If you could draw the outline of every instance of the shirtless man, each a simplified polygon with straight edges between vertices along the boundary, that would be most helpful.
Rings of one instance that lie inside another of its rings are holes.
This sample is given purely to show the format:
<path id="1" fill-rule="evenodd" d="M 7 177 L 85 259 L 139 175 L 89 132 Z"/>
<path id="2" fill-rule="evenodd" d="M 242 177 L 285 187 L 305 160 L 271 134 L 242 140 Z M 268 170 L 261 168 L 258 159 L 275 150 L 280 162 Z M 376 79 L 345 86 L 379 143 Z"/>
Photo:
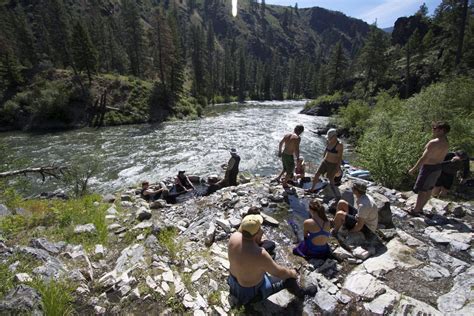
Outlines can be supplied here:
<path id="1" fill-rule="evenodd" d="M 409 174 L 414 175 L 417 169 L 420 168 L 420 170 L 413 191 L 418 194 L 416 204 L 413 210 L 408 211 L 409 214 L 415 216 L 422 212 L 423 208 L 431 196 L 432 189 L 435 185 L 438 178 L 441 173 L 441 164 L 449 149 L 449 143 L 446 135 L 450 130 L 449 124 L 445 122 L 435 122 L 432 126 L 433 139 L 429 141 L 426 145 L 423 153 L 413 168 L 409 169 Z"/>
<path id="2" fill-rule="evenodd" d="M 337 135 L 337 129 L 329 129 L 326 136 L 327 140 L 327 145 L 324 156 L 323 160 L 314 176 L 311 189 L 308 191 L 314 192 L 316 186 L 319 181 L 320 176 L 325 174 L 330 182 L 331 187 L 335 193 L 336 197 L 338 194 L 334 187 L 335 183 L 334 179 L 336 175 L 340 168 L 343 154 L 343 144 L 338 140 Z"/>
<path id="3" fill-rule="evenodd" d="M 316 287 L 309 287 L 304 290 L 300 288 L 296 281 L 298 274 L 296 270 L 286 268 L 277 264 L 263 247 L 258 246 L 257 241 L 261 240 L 263 233 L 261 226 L 263 222 L 263 217 L 258 214 L 251 214 L 244 217 L 241 223 L 239 230 L 231 235 L 228 245 L 228 256 L 230 264 L 230 274 L 228 278 L 228 283 L 230 287 L 230 292 L 238 301 L 238 305 L 243 305 L 265 299 L 271 295 L 280 291 L 286 288 L 290 292 L 299 297 L 306 295 L 314 295 L 316 291 Z M 271 278 L 268 274 L 269 274 L 279 279 Z"/>
<path id="4" fill-rule="evenodd" d="M 295 156 L 298 160 L 300 157 L 300 148 L 299 148 L 301 140 L 300 136 L 304 130 L 304 125 L 297 125 L 294 130 L 294 133 L 290 133 L 285 135 L 282 139 L 279 144 L 279 149 L 278 156 L 282 158 L 283 168 L 286 174 L 283 184 L 284 188 L 288 186 L 287 182 L 294 177 L 295 161 Z M 282 153 L 283 144 L 285 146 Z"/>
<path id="5" fill-rule="evenodd" d="M 168 190 L 164 184 L 165 183 L 160 183 L 158 187 L 150 188 L 149 183 L 148 181 L 143 181 L 142 184 L 142 188 L 140 192 L 141 197 L 147 201 L 148 202 L 153 201 L 161 197 L 163 197 L 163 198 L 167 196 L 169 191 Z"/>

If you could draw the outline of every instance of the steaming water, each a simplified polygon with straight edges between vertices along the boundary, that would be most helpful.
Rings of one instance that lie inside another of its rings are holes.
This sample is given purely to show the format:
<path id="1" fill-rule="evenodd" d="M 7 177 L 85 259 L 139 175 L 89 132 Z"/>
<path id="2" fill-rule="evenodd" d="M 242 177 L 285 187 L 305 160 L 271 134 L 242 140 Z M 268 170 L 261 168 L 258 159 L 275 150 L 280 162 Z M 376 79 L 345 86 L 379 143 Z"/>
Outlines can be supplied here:
<path id="1" fill-rule="evenodd" d="M 304 105 L 304 101 L 272 102 L 249 102 L 245 104 L 217 105 L 206 108 L 207 116 L 199 120 L 168 122 L 158 125 L 133 125 L 105 128 L 97 130 L 86 129 L 44 134 L 8 133 L 0 134 L 0 140 L 5 141 L 13 150 L 17 156 L 25 158 L 30 166 L 48 165 L 52 163 L 59 165 L 67 164 L 72 158 L 79 155 L 85 158 L 99 157 L 102 164 L 99 174 L 91 181 L 93 189 L 102 192 L 119 189 L 139 182 L 145 179 L 156 181 L 165 177 L 175 175 L 181 168 L 189 173 L 204 176 L 214 174 L 223 175 L 220 165 L 227 162 L 230 157 L 228 149 L 235 147 L 241 156 L 240 170 L 262 175 L 272 175 L 281 172 L 281 163 L 277 155 L 278 143 L 285 133 L 292 131 L 297 124 L 303 124 L 307 130 L 302 134 L 301 153 L 307 161 L 317 163 L 323 154 L 325 143 L 324 139 L 309 131 L 327 123 L 326 118 L 298 114 Z M 49 181 L 33 189 L 38 192 L 55 189 Z"/>

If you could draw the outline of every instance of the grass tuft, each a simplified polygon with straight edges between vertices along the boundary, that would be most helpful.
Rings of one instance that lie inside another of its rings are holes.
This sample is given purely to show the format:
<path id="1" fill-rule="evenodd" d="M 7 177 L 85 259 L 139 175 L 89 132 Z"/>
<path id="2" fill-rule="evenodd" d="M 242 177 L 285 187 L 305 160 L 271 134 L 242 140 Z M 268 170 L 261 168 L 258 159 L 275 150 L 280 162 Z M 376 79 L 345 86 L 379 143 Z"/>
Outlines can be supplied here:
<path id="1" fill-rule="evenodd" d="M 44 314 L 53 316 L 72 315 L 74 311 L 72 306 L 73 298 L 72 294 L 74 289 L 71 284 L 65 281 L 46 280 L 36 279 L 29 284 L 38 291 L 41 296 L 42 300 L 42 305 Z"/>

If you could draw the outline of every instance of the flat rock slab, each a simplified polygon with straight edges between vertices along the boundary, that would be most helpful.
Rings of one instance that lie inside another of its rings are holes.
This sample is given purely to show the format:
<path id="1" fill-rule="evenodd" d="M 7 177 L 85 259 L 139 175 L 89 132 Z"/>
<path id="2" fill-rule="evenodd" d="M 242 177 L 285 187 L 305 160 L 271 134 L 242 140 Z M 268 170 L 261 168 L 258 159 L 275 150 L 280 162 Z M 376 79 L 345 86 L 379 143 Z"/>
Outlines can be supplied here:
<path id="1" fill-rule="evenodd" d="M 364 299 L 371 300 L 380 295 L 386 292 L 386 286 L 370 274 L 363 270 L 363 267 L 357 267 L 347 276 L 342 288 L 354 294 L 359 296 Z"/>
<path id="2" fill-rule="evenodd" d="M 264 223 L 268 225 L 276 227 L 279 226 L 280 222 L 274 218 L 270 216 L 269 215 L 262 212 L 263 213 L 260 213 L 264 220 Z"/>
<path id="3" fill-rule="evenodd" d="M 417 259 L 413 257 L 415 250 L 405 245 L 397 238 L 392 240 L 386 245 L 387 251 L 383 254 L 377 257 L 371 258 L 365 261 L 363 265 L 367 272 L 376 276 L 381 276 L 392 270 L 396 268 L 407 269 L 413 268 L 421 265 L 423 263 Z"/>
<path id="4" fill-rule="evenodd" d="M 457 231 L 453 230 L 446 230 L 440 231 L 433 227 L 427 227 L 425 230 L 425 234 L 432 240 L 436 243 L 445 244 L 450 244 L 457 249 L 461 250 L 461 251 L 469 249 L 473 238 L 473 233 L 461 233 Z"/>
<path id="5" fill-rule="evenodd" d="M 52 254 L 58 254 L 63 250 L 67 243 L 63 242 L 55 242 L 57 243 L 49 242 L 47 239 L 43 238 L 35 238 L 37 239 L 32 239 L 30 243 L 32 247 L 45 250 Z"/>
<path id="6" fill-rule="evenodd" d="M 424 315 L 439 316 L 444 315 L 440 311 L 433 307 L 421 301 L 406 296 L 402 296 L 400 300 L 392 311 L 392 315 Z"/>
<path id="7" fill-rule="evenodd" d="M 454 281 L 454 284 L 450 292 L 443 295 L 439 297 L 437 301 L 438 309 L 442 312 L 447 314 L 458 315 L 474 315 L 474 268 L 472 265 L 467 271 L 457 276 Z"/>
<path id="8" fill-rule="evenodd" d="M 400 298 L 400 294 L 394 291 L 390 291 L 383 294 L 376 298 L 372 301 L 368 303 L 364 303 L 364 308 L 368 311 L 374 314 L 379 315 L 386 315 L 388 311 L 392 309 L 397 303 Z"/>
<path id="9" fill-rule="evenodd" d="M 191 281 L 194 282 L 198 281 L 204 273 L 208 271 L 208 269 L 201 269 L 197 270 L 193 273 L 191 277 Z"/>
<path id="10" fill-rule="evenodd" d="M 451 256 L 435 248 L 430 247 L 427 252 L 430 262 L 436 263 L 443 267 L 447 269 L 451 272 L 452 276 L 456 276 L 461 273 L 467 269 L 468 265 L 467 263 Z"/>
<path id="11" fill-rule="evenodd" d="M 256 311 L 261 315 L 284 315 L 287 308 L 295 299 L 293 295 L 286 290 L 283 290 L 279 292 L 272 295 L 262 302 L 258 303 L 253 306 Z"/>
<path id="12" fill-rule="evenodd" d="M 119 274 L 125 272 L 126 270 L 144 262 L 144 254 L 145 250 L 144 246 L 139 244 L 135 244 L 124 249 L 121 253 L 120 257 L 117 259 L 115 269 Z"/>
<path id="13" fill-rule="evenodd" d="M 338 303 L 335 297 L 323 291 L 318 291 L 315 296 L 314 299 L 315 304 L 325 313 L 332 313 L 334 312 L 336 308 Z"/>

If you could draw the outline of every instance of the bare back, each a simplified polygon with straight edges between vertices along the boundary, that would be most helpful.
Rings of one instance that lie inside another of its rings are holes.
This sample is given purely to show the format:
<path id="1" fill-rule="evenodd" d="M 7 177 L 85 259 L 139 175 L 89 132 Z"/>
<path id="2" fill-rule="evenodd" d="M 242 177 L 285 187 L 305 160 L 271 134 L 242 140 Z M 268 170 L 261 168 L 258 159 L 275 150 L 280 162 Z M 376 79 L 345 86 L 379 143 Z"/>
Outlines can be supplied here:
<path id="1" fill-rule="evenodd" d="M 303 225 L 304 227 L 304 234 L 305 236 L 309 234 L 310 233 L 316 233 L 321 231 L 321 227 L 315 222 L 315 219 L 311 218 L 306 220 L 305 221 Z M 312 238 L 312 243 L 315 245 L 322 245 L 326 244 L 329 238 L 327 236 L 321 235 Z M 330 226 L 329 222 L 323 222 L 320 218 L 319 221 L 323 223 L 322 227 L 324 231 L 329 232 L 330 230 Z"/>
<path id="2" fill-rule="evenodd" d="M 264 254 L 265 250 L 254 243 L 254 242 L 244 239 L 241 233 L 237 232 L 232 234 L 229 240 L 228 249 L 228 256 L 230 263 L 230 272 L 237 280 L 240 285 L 244 287 L 251 287 L 259 284 L 262 280 L 265 272 L 264 268 L 266 259 Z"/>
<path id="3" fill-rule="evenodd" d="M 299 152 L 299 145 L 301 140 L 300 136 L 296 135 L 295 133 L 291 133 L 284 136 L 283 140 L 284 144 L 284 148 L 283 152 L 290 155 L 298 154 Z"/>
<path id="4" fill-rule="evenodd" d="M 444 159 L 449 150 L 449 144 L 446 137 L 438 137 L 428 142 L 425 148 L 425 153 L 426 157 L 423 164 L 430 165 L 434 165 L 439 164 L 444 161 Z"/>

